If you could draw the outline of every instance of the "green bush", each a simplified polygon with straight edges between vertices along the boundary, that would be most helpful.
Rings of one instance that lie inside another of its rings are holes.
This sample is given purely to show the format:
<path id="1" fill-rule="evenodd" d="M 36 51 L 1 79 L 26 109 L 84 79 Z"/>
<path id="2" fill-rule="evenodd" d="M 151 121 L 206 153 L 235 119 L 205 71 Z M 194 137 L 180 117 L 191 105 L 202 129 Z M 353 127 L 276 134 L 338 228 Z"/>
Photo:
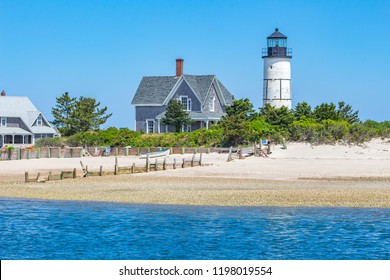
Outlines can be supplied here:
<path id="1" fill-rule="evenodd" d="M 62 137 L 59 137 L 55 138 L 43 138 L 36 141 L 35 146 L 40 147 L 48 146 L 53 147 L 59 147 L 65 143 L 66 141 L 66 139 Z"/>
<path id="2" fill-rule="evenodd" d="M 290 123 L 289 129 L 290 139 L 294 141 L 301 141 L 316 142 L 320 139 L 320 134 L 323 130 L 323 124 L 319 123 L 317 123 L 314 119 L 305 117 L 306 116 L 301 116 L 300 120 L 294 121 L 291 125 Z"/>
<path id="3" fill-rule="evenodd" d="M 251 142 L 257 142 L 261 140 L 259 139 L 273 139 L 277 141 L 281 141 L 281 130 L 276 126 L 272 125 L 267 122 L 266 121 L 264 117 L 258 117 L 249 124 L 250 133 L 250 137 L 247 140 Z"/>

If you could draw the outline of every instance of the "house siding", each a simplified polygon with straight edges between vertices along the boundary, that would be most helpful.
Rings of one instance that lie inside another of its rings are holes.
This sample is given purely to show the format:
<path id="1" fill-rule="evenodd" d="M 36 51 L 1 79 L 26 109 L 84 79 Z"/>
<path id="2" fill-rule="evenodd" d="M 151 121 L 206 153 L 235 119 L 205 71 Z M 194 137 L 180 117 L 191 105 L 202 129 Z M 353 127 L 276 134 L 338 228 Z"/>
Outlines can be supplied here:
<path id="1" fill-rule="evenodd" d="M 173 96 L 172 99 L 176 99 L 179 100 L 180 96 L 188 96 L 191 100 L 191 111 L 200 112 L 201 110 L 201 104 L 196 96 L 191 89 L 187 83 L 187 82 L 184 81 L 179 87 Z"/>
<path id="2" fill-rule="evenodd" d="M 146 121 L 147 119 L 151 119 L 155 120 L 155 129 L 157 133 L 157 125 L 156 116 L 165 111 L 166 110 L 166 106 L 137 106 L 135 107 L 136 115 L 136 129 L 137 131 L 146 132 Z"/>
<path id="3" fill-rule="evenodd" d="M 27 131 L 29 131 L 28 127 L 26 126 L 20 118 L 16 117 L 7 117 L 7 127 L 15 127 L 23 129 Z"/>
<path id="4" fill-rule="evenodd" d="M 215 96 L 215 107 L 213 112 L 220 113 L 224 113 L 225 111 L 222 105 L 222 103 L 217 93 L 213 82 L 213 85 L 211 86 L 205 102 L 203 107 L 203 111 L 207 112 L 211 112 L 210 104 L 210 100 L 212 100 Z"/>

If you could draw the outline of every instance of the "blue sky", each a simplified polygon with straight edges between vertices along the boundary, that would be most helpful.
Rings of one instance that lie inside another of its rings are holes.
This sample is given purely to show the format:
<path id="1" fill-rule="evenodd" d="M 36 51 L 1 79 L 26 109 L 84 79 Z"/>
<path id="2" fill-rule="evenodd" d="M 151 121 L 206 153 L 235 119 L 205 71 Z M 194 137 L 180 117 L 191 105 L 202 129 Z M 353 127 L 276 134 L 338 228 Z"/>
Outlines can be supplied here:
<path id="1" fill-rule="evenodd" d="M 28 96 L 38 108 L 52 121 L 51 109 L 55 104 L 55 98 L 67 91 L 73 96 L 94 97 L 113 114 L 103 128 L 111 126 L 134 128 L 134 110 L 130 104 L 142 76 L 175 75 L 175 58 L 184 58 L 184 73 L 189 74 L 215 74 L 237 98 L 249 98 L 256 108 L 262 106 L 263 63 L 260 52 L 266 45 L 266 37 L 272 33 L 276 27 L 288 37 L 288 47 L 293 49 L 292 68 L 292 83 L 293 107 L 299 102 L 306 101 L 314 107 L 323 102 L 345 101 L 359 111 L 361 119 L 390 120 L 390 0 L 346 1 L 310 1 L 214 0 L 182 1 L 130 0 L 0 0 L 0 90 L 5 90 L 7 95 Z"/>

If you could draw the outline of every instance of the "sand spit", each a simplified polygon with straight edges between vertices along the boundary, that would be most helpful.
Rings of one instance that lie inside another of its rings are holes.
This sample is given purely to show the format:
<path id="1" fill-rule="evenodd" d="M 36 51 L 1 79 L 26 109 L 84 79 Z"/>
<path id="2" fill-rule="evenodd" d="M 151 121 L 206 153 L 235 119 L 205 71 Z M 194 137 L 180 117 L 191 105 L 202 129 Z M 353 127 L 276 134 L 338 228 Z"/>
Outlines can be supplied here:
<path id="1" fill-rule="evenodd" d="M 81 171 L 79 159 L 51 159 L 8 161 L 0 162 L 0 197 L 34 198 L 60 200 L 85 200 L 136 203 L 243 206 L 292 206 L 379 207 L 390 208 L 390 141 L 377 139 L 361 146 L 328 145 L 314 146 L 298 143 L 289 143 L 286 151 L 277 145 L 268 159 L 251 157 L 226 163 L 227 155 L 213 154 L 203 155 L 205 166 L 130 175 L 94 177 L 41 183 L 23 183 L 24 171 L 33 172 L 77 168 Z M 96 169 L 101 165 L 113 168 L 114 158 L 82 158 L 83 162 L 92 169 Z M 141 164 L 145 161 L 134 157 L 120 157 L 119 164 L 127 165 L 132 163 Z M 185 155 L 190 159 L 193 155 Z"/>

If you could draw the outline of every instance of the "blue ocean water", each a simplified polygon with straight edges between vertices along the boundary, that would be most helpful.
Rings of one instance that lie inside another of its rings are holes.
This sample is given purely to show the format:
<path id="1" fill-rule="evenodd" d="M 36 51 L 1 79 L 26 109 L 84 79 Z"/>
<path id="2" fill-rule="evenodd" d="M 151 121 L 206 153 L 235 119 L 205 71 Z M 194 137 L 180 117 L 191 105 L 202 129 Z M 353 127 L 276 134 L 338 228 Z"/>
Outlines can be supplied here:
<path id="1" fill-rule="evenodd" d="M 168 259 L 329 259 L 390 259 L 390 209 L 321 208 L 249 207 L 213 207 L 158 205 L 141 205 L 113 203 L 54 201 L 0 198 L 0 259 Z"/>

